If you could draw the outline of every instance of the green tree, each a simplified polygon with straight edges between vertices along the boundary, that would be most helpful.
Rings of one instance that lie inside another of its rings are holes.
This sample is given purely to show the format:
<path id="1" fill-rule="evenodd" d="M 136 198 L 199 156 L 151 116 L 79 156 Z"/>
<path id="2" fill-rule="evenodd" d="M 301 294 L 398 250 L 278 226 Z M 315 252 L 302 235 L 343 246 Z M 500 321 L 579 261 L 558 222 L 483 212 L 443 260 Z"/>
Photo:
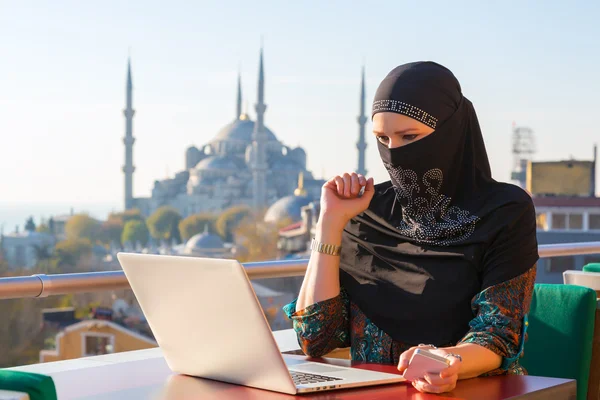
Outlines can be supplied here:
<path id="1" fill-rule="evenodd" d="M 171 225 L 171 230 L 169 236 L 169 240 L 172 242 L 176 242 L 174 243 L 179 244 L 182 242 L 180 233 L 179 228 L 179 221 L 176 225 L 175 223 Z"/>
<path id="2" fill-rule="evenodd" d="M 177 239 L 175 235 L 178 231 L 178 225 L 181 220 L 181 216 L 177 210 L 169 206 L 163 206 L 156 210 L 147 220 L 147 226 L 153 238 L 160 239 L 170 240 L 174 238 Z"/>
<path id="3" fill-rule="evenodd" d="M 179 229 L 180 235 L 183 241 L 187 241 L 193 236 L 204 231 L 208 226 L 208 229 L 212 231 L 214 228 L 215 216 L 209 213 L 201 213 L 189 216 L 181 221 L 179 224 Z"/>
<path id="4" fill-rule="evenodd" d="M 144 223 L 146 222 L 139 209 L 130 209 L 122 212 L 114 213 L 110 213 L 106 221 L 102 223 L 101 229 L 102 235 L 102 242 L 108 245 L 112 243 L 122 244 L 121 241 L 125 224 L 130 221 L 140 221 Z"/>
<path id="5" fill-rule="evenodd" d="M 131 220 L 135 220 L 144 221 L 145 219 L 141 213 L 142 212 L 138 209 L 131 209 L 120 212 L 109 214 L 108 219 L 108 220 L 113 219 L 119 219 L 125 223 Z"/>
<path id="6" fill-rule="evenodd" d="M 24 229 L 29 232 L 32 232 L 36 231 L 36 226 L 34 222 L 33 217 L 29 217 L 26 222 Z"/>
<path id="7" fill-rule="evenodd" d="M 236 243 L 241 244 L 245 249 L 244 254 L 237 259 L 241 262 L 260 261 L 273 260 L 277 258 L 278 252 L 279 229 L 283 228 L 291 223 L 291 219 L 285 218 L 279 221 L 274 225 L 267 223 L 263 223 L 263 215 L 255 216 L 250 215 L 244 218 L 235 228 L 234 233 Z"/>
<path id="8" fill-rule="evenodd" d="M 242 205 L 240 206 L 235 206 L 227 209 L 219 215 L 215 222 L 215 227 L 218 234 L 227 242 L 233 242 L 233 232 L 243 219 L 251 215 L 251 209 L 247 206 Z"/>
<path id="9" fill-rule="evenodd" d="M 50 272 L 51 266 L 50 262 L 52 257 L 52 253 L 51 246 L 47 244 L 41 244 L 39 245 L 34 245 L 33 247 L 35 255 L 37 262 L 37 267 L 41 272 L 46 273 Z"/>
<path id="10" fill-rule="evenodd" d="M 144 247 L 147 243 L 149 238 L 149 232 L 147 227 L 145 223 L 141 221 L 137 220 L 130 220 L 125 224 L 122 235 L 121 240 L 122 244 L 123 243 L 129 242 L 133 244 L 137 243 L 139 241 Z"/>
<path id="11" fill-rule="evenodd" d="M 38 225 L 36 229 L 36 232 L 43 233 L 51 234 L 51 231 L 48 225 L 43 223 L 39 225 Z"/>
<path id="12" fill-rule="evenodd" d="M 119 214 L 124 223 L 125 223 L 132 220 L 145 221 L 144 217 L 139 209 L 128 209 L 130 210 L 126 210 Z"/>
<path id="13" fill-rule="evenodd" d="M 55 234 L 55 223 L 53 218 L 51 216 L 48 221 L 48 227 L 50 232 L 49 233 L 53 235 Z"/>
<path id="14" fill-rule="evenodd" d="M 92 250 L 92 245 L 89 239 L 76 238 L 72 239 L 68 239 L 58 242 L 55 247 L 55 257 L 57 261 L 57 266 L 61 268 L 66 266 L 75 267 L 79 262 L 83 258 L 91 256 Z"/>
<path id="15" fill-rule="evenodd" d="M 101 230 L 102 242 L 106 244 L 116 243 L 121 245 L 121 240 L 124 229 L 124 223 L 122 219 L 118 217 L 111 215 L 107 220 L 103 222 L 101 226 Z"/>
<path id="16" fill-rule="evenodd" d="M 2 252 L 2 250 L 0 247 L 0 277 L 4 276 L 7 272 L 8 272 L 9 268 L 8 262 L 4 259 Z"/>
<path id="17" fill-rule="evenodd" d="M 101 239 L 101 226 L 99 222 L 86 214 L 78 214 L 70 218 L 65 225 L 65 232 L 68 239 L 86 239 L 93 243 Z"/>

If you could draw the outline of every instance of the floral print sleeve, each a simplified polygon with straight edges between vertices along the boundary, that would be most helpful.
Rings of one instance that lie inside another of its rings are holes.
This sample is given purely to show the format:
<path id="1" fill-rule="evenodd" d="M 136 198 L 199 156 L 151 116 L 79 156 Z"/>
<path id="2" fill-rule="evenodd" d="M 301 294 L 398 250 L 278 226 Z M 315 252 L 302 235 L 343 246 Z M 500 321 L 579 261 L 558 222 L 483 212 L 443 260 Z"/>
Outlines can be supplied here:
<path id="1" fill-rule="evenodd" d="M 474 343 L 484 347 L 503 357 L 503 361 L 500 368 L 485 375 L 508 374 L 525 374 L 524 369 L 519 365 L 518 360 L 522 352 L 526 338 L 527 320 L 536 274 L 536 265 L 524 273 L 514 278 L 487 288 L 474 297 L 472 301 L 472 309 L 476 316 L 470 323 L 470 329 L 460 343 Z"/>
<path id="2" fill-rule="evenodd" d="M 313 304 L 300 311 L 295 311 L 296 305 L 296 300 L 283 307 L 283 312 L 293 321 L 293 327 L 297 334 L 299 345 L 305 354 L 314 357 L 319 357 L 337 348 L 350 347 L 349 323 L 349 300 L 344 290 L 342 289 L 339 296 Z"/>

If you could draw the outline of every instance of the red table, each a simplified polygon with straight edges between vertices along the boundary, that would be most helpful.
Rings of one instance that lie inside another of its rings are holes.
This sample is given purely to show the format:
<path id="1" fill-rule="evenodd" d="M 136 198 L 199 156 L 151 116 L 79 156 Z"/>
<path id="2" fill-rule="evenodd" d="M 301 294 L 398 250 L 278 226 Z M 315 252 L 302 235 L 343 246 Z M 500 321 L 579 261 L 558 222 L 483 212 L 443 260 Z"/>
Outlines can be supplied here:
<path id="1" fill-rule="evenodd" d="M 467 399 L 490 400 L 516 398 L 521 399 L 550 399 L 554 400 L 571 399 L 576 400 L 576 382 L 572 380 L 529 376 L 503 376 L 480 378 L 459 381 L 457 387 L 454 391 L 442 395 L 426 394 L 419 392 L 408 383 L 385 385 L 356 389 L 337 390 L 294 396 L 203 379 L 177 375 L 171 375 L 163 388 L 159 399 L 165 400 L 218 399 L 267 400 L 307 398 L 325 400 L 343 400 L 347 399 L 402 400 L 406 399 L 417 400 L 440 399 L 440 397 L 448 399 Z M 299 358 L 336 365 L 349 366 L 390 373 L 398 373 L 396 366 L 351 362 L 347 360 L 327 359 L 312 359 L 300 356 L 294 356 Z"/>

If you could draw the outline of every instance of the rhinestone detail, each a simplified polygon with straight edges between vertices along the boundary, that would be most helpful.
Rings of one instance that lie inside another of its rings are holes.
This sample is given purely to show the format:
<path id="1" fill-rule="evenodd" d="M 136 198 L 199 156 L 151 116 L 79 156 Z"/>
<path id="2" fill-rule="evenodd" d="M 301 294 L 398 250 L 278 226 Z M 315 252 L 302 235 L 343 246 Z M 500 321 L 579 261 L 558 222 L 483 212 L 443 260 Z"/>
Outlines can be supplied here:
<path id="1" fill-rule="evenodd" d="M 384 164 L 391 177 L 397 197 L 402 206 L 402 220 L 398 228 L 402 235 L 412 238 L 420 243 L 444 246 L 460 242 L 471 236 L 479 219 L 468 211 L 451 205 L 451 198 L 439 192 L 443 182 L 443 172 L 439 169 L 431 169 L 424 174 L 420 183 L 417 174 L 411 170 Z"/>
<path id="2" fill-rule="evenodd" d="M 372 114 L 388 111 L 399 113 L 417 120 L 434 129 L 436 129 L 438 119 L 421 109 L 404 102 L 393 100 L 377 100 L 373 102 Z"/>

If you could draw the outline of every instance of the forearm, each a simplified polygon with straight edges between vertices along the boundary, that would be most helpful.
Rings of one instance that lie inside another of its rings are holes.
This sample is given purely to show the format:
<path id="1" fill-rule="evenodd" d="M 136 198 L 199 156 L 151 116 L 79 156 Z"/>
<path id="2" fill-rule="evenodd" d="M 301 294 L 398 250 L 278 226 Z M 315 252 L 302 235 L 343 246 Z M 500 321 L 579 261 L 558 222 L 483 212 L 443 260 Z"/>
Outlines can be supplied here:
<path id="1" fill-rule="evenodd" d="M 467 379 L 479 376 L 483 374 L 496 369 L 500 367 L 502 360 L 501 356 L 486 348 L 477 344 L 471 343 L 462 343 L 452 347 L 443 348 L 444 351 L 460 355 L 462 358 L 458 375 L 460 379 Z"/>
<path id="2" fill-rule="evenodd" d="M 312 252 L 307 269 L 300 291 L 296 305 L 296 310 L 299 311 L 313 304 L 336 297 L 340 294 L 339 271 L 340 257 L 316 252 Z M 344 224 L 337 220 L 333 220 L 324 215 L 322 215 L 317 224 L 315 238 L 317 241 L 338 246 L 341 245 Z"/>

